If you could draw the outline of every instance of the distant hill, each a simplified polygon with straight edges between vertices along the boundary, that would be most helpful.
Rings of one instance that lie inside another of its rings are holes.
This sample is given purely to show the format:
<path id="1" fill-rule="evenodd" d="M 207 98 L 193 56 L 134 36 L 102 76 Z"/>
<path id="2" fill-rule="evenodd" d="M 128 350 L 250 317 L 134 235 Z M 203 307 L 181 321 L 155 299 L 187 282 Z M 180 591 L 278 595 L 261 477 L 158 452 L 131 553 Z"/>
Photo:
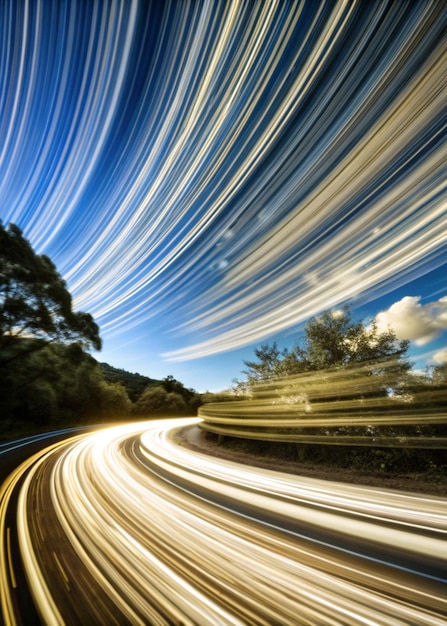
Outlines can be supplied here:
<path id="1" fill-rule="evenodd" d="M 120 368 L 116 368 L 106 363 L 97 363 L 102 373 L 105 380 L 110 383 L 121 383 L 126 389 L 129 397 L 132 402 L 136 402 L 146 387 L 160 385 L 162 381 L 145 376 L 138 373 L 132 373 Z"/>

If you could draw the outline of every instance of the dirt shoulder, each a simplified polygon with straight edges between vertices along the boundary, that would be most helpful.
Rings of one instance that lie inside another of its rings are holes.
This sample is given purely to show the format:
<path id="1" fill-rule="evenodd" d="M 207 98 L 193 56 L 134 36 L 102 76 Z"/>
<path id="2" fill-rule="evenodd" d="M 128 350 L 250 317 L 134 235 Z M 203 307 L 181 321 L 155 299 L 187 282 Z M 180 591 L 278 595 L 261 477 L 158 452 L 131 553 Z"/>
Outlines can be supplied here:
<path id="1" fill-rule="evenodd" d="M 447 482 L 428 478 L 424 475 L 416 474 L 389 475 L 385 474 L 371 474 L 347 468 L 328 467 L 317 464 L 284 460 L 265 455 L 242 452 L 233 449 L 227 444 L 218 444 L 216 440 L 208 437 L 204 431 L 195 426 L 183 430 L 181 434 L 182 445 L 206 454 L 248 465 L 314 478 L 397 490 L 414 493 L 447 497 Z"/>

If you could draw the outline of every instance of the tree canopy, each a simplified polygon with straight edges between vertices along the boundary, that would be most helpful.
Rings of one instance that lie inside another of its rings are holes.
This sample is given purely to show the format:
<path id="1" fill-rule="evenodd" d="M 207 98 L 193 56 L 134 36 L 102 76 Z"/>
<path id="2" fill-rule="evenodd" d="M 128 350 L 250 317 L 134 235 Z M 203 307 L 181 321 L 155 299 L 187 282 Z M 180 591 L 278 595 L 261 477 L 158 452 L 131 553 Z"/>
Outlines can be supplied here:
<path id="1" fill-rule="evenodd" d="M 65 282 L 48 256 L 37 254 L 23 235 L 19 227 L 11 223 L 6 229 L 0 221 L 0 364 L 6 364 L 24 355 L 41 349 L 52 342 L 67 343 L 78 343 L 85 348 L 92 347 L 100 351 L 101 343 L 98 327 L 89 313 L 72 311 L 72 299 Z"/>
<path id="2" fill-rule="evenodd" d="M 356 322 L 347 307 L 340 311 L 326 311 L 306 323 L 300 344 L 281 350 L 276 343 L 264 344 L 257 349 L 253 360 L 245 362 L 244 378 L 234 381 L 239 402 L 228 402 L 222 407 L 214 403 L 202 407 L 199 414 L 205 421 L 204 428 L 230 445 L 240 439 L 244 450 L 278 455 L 302 462 L 307 458 L 330 465 L 379 471 L 412 471 L 433 472 L 445 479 L 445 450 L 446 430 L 445 415 L 447 380 L 447 370 L 445 364 L 428 368 L 425 373 L 412 371 L 411 363 L 407 359 L 408 341 L 399 341 L 391 328 L 381 333 L 374 322 Z"/>
<path id="3" fill-rule="evenodd" d="M 101 349 L 101 341 L 98 327 L 90 314 L 73 310 L 72 299 L 65 282 L 48 256 L 37 254 L 16 225 L 12 224 L 5 228 L 0 220 L 0 438 L 22 427 L 39 428 L 43 426 L 78 423 L 88 420 L 100 421 L 112 418 L 127 418 L 133 414 L 151 416 L 194 414 L 202 401 L 198 394 L 170 376 L 157 380 L 110 366 L 106 363 L 100 364 L 86 351 L 90 348 Z"/>
<path id="4" fill-rule="evenodd" d="M 147 376 L 136 373 L 129 372 L 122 368 L 117 368 L 103 362 L 98 364 L 103 377 L 107 382 L 113 384 L 117 383 L 122 385 L 126 390 L 130 400 L 135 403 L 147 387 L 160 385 L 161 381 L 157 379 L 153 379 Z"/>
<path id="5" fill-rule="evenodd" d="M 163 415 L 187 415 L 196 414 L 197 408 L 202 404 L 202 400 L 199 394 L 192 389 L 187 388 L 179 381 L 175 379 L 172 375 L 168 375 L 161 381 L 159 385 L 149 385 L 139 397 L 134 406 L 134 410 L 137 415 L 146 415 L 150 416 Z"/>
<path id="6" fill-rule="evenodd" d="M 345 307 L 342 311 L 325 311 L 320 316 L 312 318 L 304 327 L 304 338 L 301 344 L 295 346 L 291 349 L 280 350 L 275 341 L 272 345 L 266 344 L 255 350 L 256 361 L 245 361 L 244 379 L 235 381 L 238 390 L 251 393 L 266 383 L 270 384 L 285 377 L 302 374 L 306 372 L 315 372 L 336 369 L 355 369 L 368 363 L 371 374 L 379 375 L 386 369 L 388 375 L 386 384 L 390 384 L 390 372 L 394 372 L 396 386 L 402 374 L 409 370 L 411 366 L 405 359 L 409 341 L 398 341 L 395 334 L 392 330 L 380 333 L 374 322 L 368 325 L 353 321 L 349 308 Z"/>

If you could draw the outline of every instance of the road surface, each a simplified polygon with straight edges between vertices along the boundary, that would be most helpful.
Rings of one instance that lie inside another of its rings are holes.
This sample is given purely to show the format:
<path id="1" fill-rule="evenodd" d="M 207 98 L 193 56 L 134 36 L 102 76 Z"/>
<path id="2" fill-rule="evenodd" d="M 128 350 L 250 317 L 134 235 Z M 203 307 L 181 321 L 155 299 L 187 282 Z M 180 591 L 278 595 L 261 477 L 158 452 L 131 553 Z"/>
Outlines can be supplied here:
<path id="1" fill-rule="evenodd" d="M 88 624 L 242 624 L 339 626 L 343 624 L 435 626 L 447 624 L 447 499 L 311 479 L 243 465 L 205 455 L 182 446 L 181 430 L 194 427 L 195 418 L 120 425 L 58 441 L 26 460 L 2 485 L 0 496 L 1 602 L 4 623 Z"/>

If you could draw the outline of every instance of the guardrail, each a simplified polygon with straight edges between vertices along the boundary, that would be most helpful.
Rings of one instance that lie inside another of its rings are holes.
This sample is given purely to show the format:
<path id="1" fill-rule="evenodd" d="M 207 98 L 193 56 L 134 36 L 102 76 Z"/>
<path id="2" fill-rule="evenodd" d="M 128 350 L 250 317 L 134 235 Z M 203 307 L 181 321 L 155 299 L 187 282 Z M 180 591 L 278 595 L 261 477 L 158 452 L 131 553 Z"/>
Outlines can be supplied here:
<path id="1" fill-rule="evenodd" d="M 381 447 L 447 449 L 447 436 L 424 436 L 423 432 L 419 435 L 414 434 L 415 429 L 428 426 L 447 424 L 447 414 L 444 409 L 405 408 L 393 409 L 391 401 L 382 401 L 383 406 L 379 408 L 377 399 L 372 402 L 349 401 L 326 403 L 314 403 L 307 414 L 303 404 L 292 405 L 265 399 L 249 401 L 224 402 L 204 405 L 198 409 L 198 415 L 203 420 L 199 425 L 203 430 L 224 436 L 275 442 L 292 442 L 306 444 Z M 408 434 L 385 435 L 380 432 L 383 427 L 400 429 L 407 427 Z"/>

